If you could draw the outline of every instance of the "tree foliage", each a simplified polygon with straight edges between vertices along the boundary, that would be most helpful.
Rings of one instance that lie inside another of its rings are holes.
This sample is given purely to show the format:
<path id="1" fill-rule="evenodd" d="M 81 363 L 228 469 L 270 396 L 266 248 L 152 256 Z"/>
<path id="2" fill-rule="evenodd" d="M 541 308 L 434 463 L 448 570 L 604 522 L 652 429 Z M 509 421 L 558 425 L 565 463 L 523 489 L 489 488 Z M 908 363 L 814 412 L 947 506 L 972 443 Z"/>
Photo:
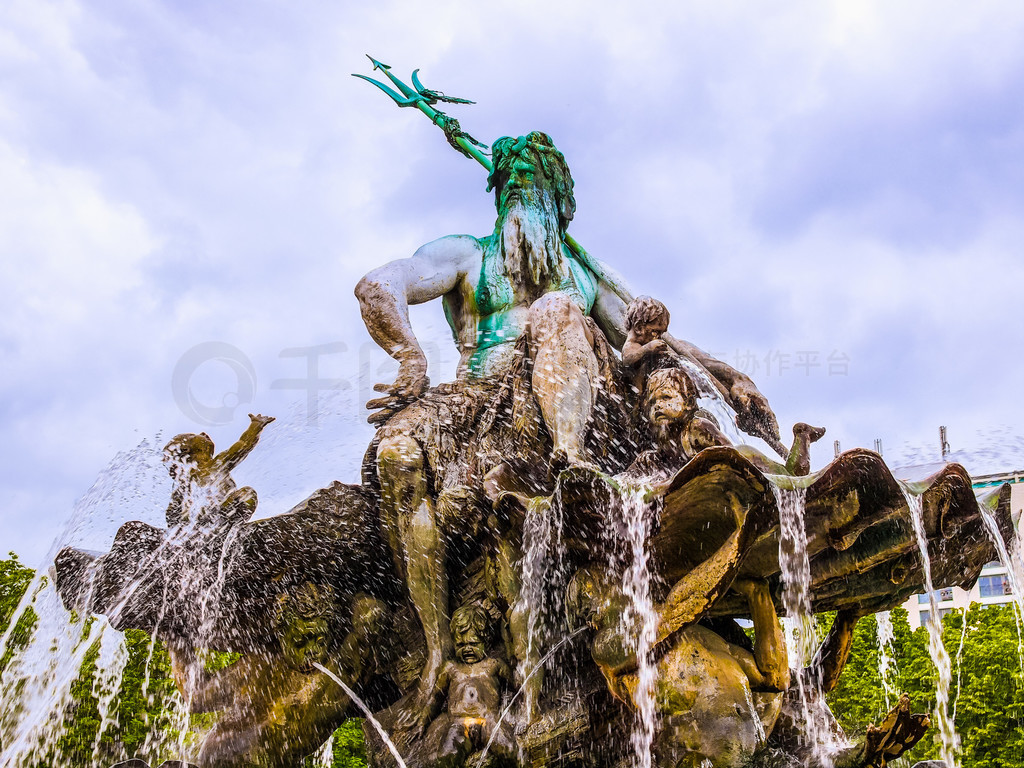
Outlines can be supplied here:
<path id="1" fill-rule="evenodd" d="M 32 570 L 22 565 L 15 553 L 10 552 L 7 560 L 0 560 L 0 634 L 5 633 L 17 607 L 30 584 L 34 575 Z M 0 648 L 0 672 L 4 669 L 15 651 L 24 646 L 29 637 L 37 617 L 31 610 L 27 610 L 20 618 L 8 642 L 7 648 Z"/>
<path id="2" fill-rule="evenodd" d="M 950 692 L 950 712 L 961 740 L 961 764 L 975 768 L 1024 768 L 1024 676 L 1017 624 L 1012 606 L 981 606 L 975 603 L 965 612 L 956 610 L 943 618 L 943 642 L 953 664 Z M 839 685 L 829 697 L 829 703 L 849 735 L 859 735 L 869 722 L 877 723 L 886 712 L 879 668 L 879 651 L 874 617 L 865 618 L 858 624 L 849 661 Z M 909 693 L 915 713 L 934 710 L 937 669 L 930 659 L 926 627 L 911 631 L 906 611 L 898 608 L 892 612 L 895 691 Z M 935 728 L 909 754 L 910 762 L 940 758 L 940 748 Z"/>

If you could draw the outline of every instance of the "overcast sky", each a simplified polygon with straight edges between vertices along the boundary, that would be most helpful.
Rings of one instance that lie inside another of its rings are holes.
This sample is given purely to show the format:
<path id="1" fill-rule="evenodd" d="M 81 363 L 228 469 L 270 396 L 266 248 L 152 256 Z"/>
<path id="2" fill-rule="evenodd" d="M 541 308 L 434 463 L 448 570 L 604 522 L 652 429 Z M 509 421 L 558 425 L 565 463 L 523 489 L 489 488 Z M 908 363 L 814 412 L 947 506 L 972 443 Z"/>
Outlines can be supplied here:
<path id="1" fill-rule="evenodd" d="M 238 2 L 5 0 L 0 13 L 0 547 L 38 565 L 80 498 L 117 455 L 155 475 L 146 494 L 102 481 L 78 508 L 78 530 L 132 516 L 161 519 L 167 483 L 145 450 L 180 432 L 206 430 L 225 448 L 256 411 L 279 416 L 237 478 L 256 486 L 264 512 L 282 511 L 333 479 L 356 482 L 360 457 L 371 436 L 362 407 L 372 384 L 393 372 L 362 326 L 351 288 L 365 271 L 447 233 L 489 234 L 495 217 L 483 169 L 449 149 L 440 132 L 415 110 L 401 110 L 351 72 L 370 73 L 369 52 L 405 79 L 418 66 L 424 84 L 479 103 L 450 110 L 482 142 L 539 128 L 551 134 L 573 168 L 579 209 L 570 231 L 590 252 L 620 269 L 637 293 L 652 293 L 670 305 L 673 331 L 751 374 L 775 408 L 784 430 L 800 419 L 828 427 L 813 464 L 828 462 L 837 438 L 845 449 L 881 441 L 890 463 L 938 459 L 938 425 L 948 425 L 951 445 L 974 472 L 1024 469 L 1024 356 L 1020 352 L 1024 258 L 1024 5 L 1017 2 L 792 2 L 552 3 Z M 436 382 L 451 378 L 456 357 L 439 305 L 425 305 L 413 315 Z M 306 391 L 308 348 L 320 346 L 321 389 L 313 412 Z"/>

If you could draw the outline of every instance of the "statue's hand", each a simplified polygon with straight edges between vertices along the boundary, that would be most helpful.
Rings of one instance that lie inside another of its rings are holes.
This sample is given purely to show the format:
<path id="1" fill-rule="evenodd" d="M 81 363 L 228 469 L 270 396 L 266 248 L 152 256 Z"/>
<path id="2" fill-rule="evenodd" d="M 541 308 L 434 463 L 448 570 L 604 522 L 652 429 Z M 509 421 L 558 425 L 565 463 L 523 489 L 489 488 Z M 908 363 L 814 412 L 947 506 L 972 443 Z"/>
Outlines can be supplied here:
<path id="1" fill-rule="evenodd" d="M 667 343 L 662 338 L 657 338 L 644 345 L 644 354 L 649 355 L 669 353 L 670 349 Z"/>
<path id="2" fill-rule="evenodd" d="M 372 424 L 380 425 L 408 404 L 422 395 L 429 385 L 426 360 L 423 356 L 407 357 L 401 362 L 398 374 L 393 384 L 376 384 L 373 389 L 378 392 L 387 393 L 386 397 L 371 399 L 365 406 L 370 410 L 376 411 L 366 419 Z"/>
<path id="3" fill-rule="evenodd" d="M 784 458 L 789 452 L 781 442 L 777 420 L 766 399 L 748 379 L 740 379 L 733 386 L 729 394 L 732 404 L 737 413 L 737 426 L 746 433 L 763 439 Z"/>
<path id="4" fill-rule="evenodd" d="M 272 422 L 275 421 L 275 417 L 271 416 L 266 416 L 259 414 L 251 414 L 250 412 L 249 417 L 252 423 L 257 424 L 263 427 Z"/>

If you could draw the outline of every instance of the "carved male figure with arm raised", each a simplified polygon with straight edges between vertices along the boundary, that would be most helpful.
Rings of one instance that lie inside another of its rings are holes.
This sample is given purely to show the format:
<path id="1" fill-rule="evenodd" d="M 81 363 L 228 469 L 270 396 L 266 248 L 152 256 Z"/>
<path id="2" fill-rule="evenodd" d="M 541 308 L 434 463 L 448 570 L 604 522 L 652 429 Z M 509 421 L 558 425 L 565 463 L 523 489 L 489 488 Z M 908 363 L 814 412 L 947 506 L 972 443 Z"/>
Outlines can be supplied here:
<path id="1" fill-rule="evenodd" d="M 575 209 L 572 178 L 565 160 L 546 134 L 535 132 L 517 139 L 501 138 L 493 146 L 493 170 L 488 182 L 495 192 L 498 217 L 493 234 L 480 238 L 457 234 L 425 244 L 411 258 L 393 261 L 367 274 L 355 288 L 364 321 L 373 339 L 401 364 L 394 384 L 374 387 L 387 396 L 368 402 L 372 422 L 382 424 L 377 455 L 384 523 L 395 559 L 425 632 L 428 656 L 418 695 L 424 712 L 444 661 L 452 655 L 447 624 L 446 534 L 452 521 L 442 521 L 436 496 L 453 455 L 445 443 L 458 442 L 489 401 L 493 385 L 513 365 L 517 340 L 528 334 L 532 371 L 531 388 L 552 444 L 554 466 L 588 463 L 584 442 L 599 387 L 598 345 L 623 345 L 626 289 L 587 255 L 574 252 L 562 243 Z M 457 383 L 416 402 L 428 389 L 426 360 L 409 323 L 408 306 L 441 298 L 460 353 Z M 746 419 L 766 433 L 778 433 L 766 401 L 747 378 L 684 342 L 666 338 L 671 347 L 705 368 Z"/>

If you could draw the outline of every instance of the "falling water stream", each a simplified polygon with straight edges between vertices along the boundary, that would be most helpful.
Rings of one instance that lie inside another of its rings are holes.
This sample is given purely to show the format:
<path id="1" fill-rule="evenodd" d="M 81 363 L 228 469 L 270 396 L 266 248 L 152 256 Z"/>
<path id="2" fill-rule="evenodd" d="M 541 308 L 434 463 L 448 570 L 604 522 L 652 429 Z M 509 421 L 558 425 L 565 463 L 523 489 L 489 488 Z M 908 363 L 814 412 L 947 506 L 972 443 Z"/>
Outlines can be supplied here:
<path id="1" fill-rule="evenodd" d="M 516 692 L 510 697 L 494 726 L 491 735 L 480 754 L 475 768 L 482 768 L 483 765 L 494 739 L 498 734 L 501 725 L 512 709 L 519 696 L 524 692 L 529 679 L 523 680 Z M 561 647 L 565 645 L 588 629 L 586 624 L 569 633 L 549 649 L 536 665 L 531 672 L 531 676 L 540 671 Z"/>
<path id="2" fill-rule="evenodd" d="M 895 662 L 893 655 L 894 634 L 890 611 L 880 611 L 876 616 L 876 633 L 879 652 L 879 673 L 883 690 L 886 712 L 891 708 L 893 699 L 897 693 L 894 686 Z"/>
<path id="3" fill-rule="evenodd" d="M 393 756 L 400 768 L 408 768 L 397 747 L 363 700 L 339 677 L 318 662 L 313 662 L 313 666 L 328 676 L 341 687 L 346 694 L 357 706 L 378 733 Z"/>
<path id="4" fill-rule="evenodd" d="M 952 720 L 955 724 L 961 689 L 962 658 L 968 631 L 967 611 L 963 611 L 961 633 L 955 660 L 955 666 L 957 670 L 956 687 L 956 697 L 953 702 Z"/>
<path id="5" fill-rule="evenodd" d="M 623 593 L 629 599 L 623 617 L 623 635 L 635 643 L 634 650 L 637 661 L 637 684 L 633 696 L 636 707 L 636 720 L 631 739 L 634 750 L 636 768 L 651 768 L 653 743 L 657 724 L 657 715 L 655 698 L 656 668 L 652 653 L 657 633 L 658 617 L 653 604 L 648 544 L 652 506 L 645 498 L 649 488 L 639 486 L 625 489 L 621 498 L 622 521 L 624 530 L 627 564 L 623 576 Z"/>
<path id="6" fill-rule="evenodd" d="M 929 652 L 938 674 L 936 690 L 935 720 L 937 724 L 940 741 L 941 758 L 952 768 L 959 768 L 957 753 L 959 746 L 959 738 L 949 712 L 949 693 L 952 676 L 950 659 L 942 640 L 942 623 L 932 579 L 931 566 L 923 517 L 923 498 L 904 489 L 904 495 L 909 511 L 922 561 L 924 584 L 929 600 L 929 612 L 926 624 L 929 638 Z"/>
<path id="7" fill-rule="evenodd" d="M 561 516 L 556 512 L 561 507 L 553 507 L 547 497 L 538 497 L 528 501 L 523 528 L 523 553 L 521 565 L 521 586 L 516 611 L 527 615 L 527 651 L 518 664 L 518 677 L 522 682 L 531 679 L 538 668 L 541 650 L 547 642 L 545 618 L 558 613 L 557 606 L 553 604 L 560 592 L 556 585 L 564 578 L 565 556 Z M 538 703 L 532 686 L 525 690 L 524 705 L 527 712 L 533 712 Z"/>
<path id="8" fill-rule="evenodd" d="M 1013 609 L 1018 637 L 1018 654 L 1022 670 L 1024 670 L 1024 632 L 1021 627 L 1024 623 L 1024 592 L 1022 592 L 1022 583 L 1024 576 L 1021 572 L 1021 562 L 1010 555 L 1000 532 L 996 520 L 988 510 L 982 508 L 982 516 L 989 534 L 995 546 L 999 562 L 1007 571 L 1006 576 L 1010 585 Z"/>
<path id="9" fill-rule="evenodd" d="M 790 666 L 798 673 L 794 674 L 804 723 L 804 734 L 812 761 L 824 768 L 831 768 L 833 762 L 831 757 L 841 746 L 832 727 L 823 696 L 820 692 L 820 682 L 813 673 L 807 673 L 817 648 L 817 636 L 810 591 L 811 577 L 805 520 L 805 489 L 784 489 L 772 484 L 779 512 L 780 527 L 779 558 L 783 583 L 783 605 L 787 618 L 787 645 L 790 652 Z"/>

